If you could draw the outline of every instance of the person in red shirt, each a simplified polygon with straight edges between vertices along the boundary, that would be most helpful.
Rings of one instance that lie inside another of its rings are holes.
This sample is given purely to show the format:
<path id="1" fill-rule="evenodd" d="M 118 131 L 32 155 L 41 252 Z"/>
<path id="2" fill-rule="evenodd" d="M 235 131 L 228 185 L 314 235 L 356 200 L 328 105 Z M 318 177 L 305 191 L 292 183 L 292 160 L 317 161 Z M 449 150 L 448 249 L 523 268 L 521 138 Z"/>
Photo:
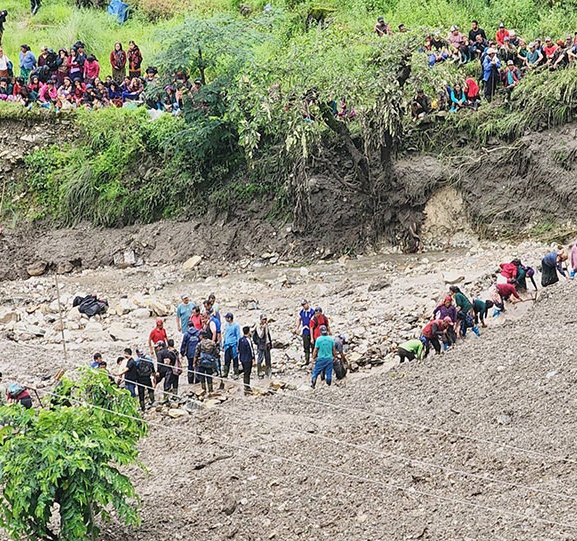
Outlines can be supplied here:
<path id="1" fill-rule="evenodd" d="M 513 303 L 520 302 L 522 300 L 517 291 L 514 284 L 506 283 L 504 284 L 496 284 L 497 289 L 503 301 L 508 300 Z"/>
<path id="2" fill-rule="evenodd" d="M 496 33 L 496 39 L 498 46 L 503 46 L 505 41 L 505 37 L 509 37 L 510 35 L 503 22 L 501 22 L 499 26 L 499 28 Z"/>
<path id="3" fill-rule="evenodd" d="M 310 328 L 312 335 L 314 343 L 321 334 L 320 330 L 320 326 L 324 325 L 327 329 L 327 334 L 330 335 L 331 333 L 328 319 L 322 312 L 322 307 L 315 307 L 315 314 L 310 322 Z"/>
<path id="4" fill-rule="evenodd" d="M 166 330 L 164 328 L 164 323 L 162 318 L 158 318 L 156 321 L 156 326 L 150 333 L 148 342 L 151 355 L 154 355 L 154 347 L 157 342 L 162 341 L 166 345 L 168 341 Z"/>
<path id="5" fill-rule="evenodd" d="M 546 64 L 550 64 L 554 58 L 556 52 L 558 47 L 557 46 L 552 40 L 550 37 L 546 37 L 545 42 L 543 49 L 546 59 Z"/>
<path id="6" fill-rule="evenodd" d="M 445 336 L 447 330 L 452 324 L 451 317 L 447 316 L 442 319 L 434 319 L 428 323 L 422 330 L 422 336 L 426 339 L 425 344 L 425 350 L 424 357 L 426 357 L 430 350 L 430 345 L 434 345 L 433 346 L 437 355 L 441 353 L 441 343 Z"/>
<path id="7" fill-rule="evenodd" d="M 199 306 L 195 306 L 191 315 L 189 319 L 189 327 L 192 326 L 196 329 L 200 331 L 203 330 L 204 327 L 202 322 L 202 318 Z"/>
<path id="8" fill-rule="evenodd" d="M 518 270 L 516 265 L 512 263 L 504 263 L 500 264 L 500 272 L 501 276 L 505 277 L 507 283 L 511 283 L 515 281 L 517 274 Z"/>

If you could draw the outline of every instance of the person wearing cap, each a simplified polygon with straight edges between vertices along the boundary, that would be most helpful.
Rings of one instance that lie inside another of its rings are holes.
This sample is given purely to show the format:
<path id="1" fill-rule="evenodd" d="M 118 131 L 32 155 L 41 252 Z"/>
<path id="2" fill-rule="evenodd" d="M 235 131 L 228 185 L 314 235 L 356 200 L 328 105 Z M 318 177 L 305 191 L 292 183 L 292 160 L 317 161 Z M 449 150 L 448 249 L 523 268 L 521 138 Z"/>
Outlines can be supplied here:
<path id="1" fill-rule="evenodd" d="M 528 46 L 528 50 L 527 55 L 525 59 L 525 67 L 530 70 L 534 69 L 538 67 L 542 64 L 544 58 L 540 50 L 536 48 L 536 44 L 532 42 Z"/>
<path id="2" fill-rule="evenodd" d="M 188 331 L 190 318 L 191 318 L 195 304 L 189 301 L 189 296 L 186 292 L 181 295 L 181 302 L 178 306 L 176 312 L 176 316 L 177 330 L 183 334 L 184 334 Z"/>
<path id="3" fill-rule="evenodd" d="M 155 349 L 155 344 L 161 341 L 165 344 L 168 342 L 168 339 L 166 331 L 164 327 L 164 322 L 162 318 L 157 318 L 155 327 L 150 333 L 148 342 L 149 348 L 151 355 L 154 355 Z"/>
<path id="4" fill-rule="evenodd" d="M 270 377 L 272 373 L 272 363 L 271 358 L 272 340 L 268 324 L 268 319 L 265 314 L 261 314 L 259 323 L 253 328 L 254 333 L 253 338 L 256 338 L 255 342 L 257 346 L 258 357 L 257 358 L 257 376 L 262 379 L 265 376 Z M 262 366 L 264 360 L 265 366 L 265 372 L 263 375 Z"/>
<path id="5" fill-rule="evenodd" d="M 545 37 L 545 44 L 543 48 L 543 53 L 546 61 L 546 65 L 550 65 L 552 62 L 556 52 L 557 52 L 558 46 L 552 41 L 551 37 Z"/>
<path id="6" fill-rule="evenodd" d="M 229 374 L 231 363 L 232 361 L 233 369 L 233 374 L 236 380 L 239 374 L 238 353 L 238 345 L 241 338 L 241 329 L 239 324 L 234 321 L 234 315 L 229 311 L 225 316 L 225 326 L 223 338 L 224 358 L 224 369 L 223 378 L 227 378 Z"/>
<path id="7" fill-rule="evenodd" d="M 559 46 L 556 56 L 554 56 L 554 60 L 550 70 L 555 70 L 561 68 L 563 68 L 567 66 L 571 60 L 570 54 L 573 48 L 571 36 L 568 36 L 563 44 Z M 560 44 L 561 40 L 557 43 Z"/>
<path id="8" fill-rule="evenodd" d="M 521 79 L 521 73 L 519 69 L 514 64 L 513 60 L 507 60 L 507 68 L 504 75 L 505 79 L 505 87 L 507 91 L 510 95 L 513 90 L 519 83 Z"/>
<path id="9" fill-rule="evenodd" d="M 426 340 L 417 339 L 413 339 L 402 343 L 398 345 L 396 354 L 400 359 L 400 363 L 402 363 L 406 360 L 412 361 L 413 359 L 421 360 L 423 359 L 424 347 Z"/>
<path id="10" fill-rule="evenodd" d="M 472 44 L 477 41 L 477 36 L 481 36 L 482 41 L 486 41 L 487 39 L 485 31 L 479 27 L 479 24 L 477 20 L 473 20 L 471 23 L 471 28 L 469 32 L 469 40 Z"/>
<path id="11" fill-rule="evenodd" d="M 382 37 L 386 35 L 391 35 L 392 31 L 388 23 L 386 23 L 382 17 L 379 17 L 375 26 L 373 32 L 377 34 L 377 36 Z"/>
<path id="12" fill-rule="evenodd" d="M 314 310 L 315 314 L 311 320 L 310 325 L 313 341 L 314 344 L 317 338 L 321 335 L 320 330 L 320 326 L 323 325 L 326 327 L 329 335 L 331 334 L 329 321 L 327 317 L 324 315 L 321 307 L 317 306 Z"/>
<path id="13" fill-rule="evenodd" d="M 498 29 L 496 33 L 496 38 L 495 38 L 498 46 L 503 46 L 505 41 L 506 36 L 507 37 L 511 37 L 509 32 L 506 28 L 503 22 L 501 22 Z"/>
<path id="14" fill-rule="evenodd" d="M 421 119 L 431 112 L 432 108 L 432 103 L 430 97 L 426 95 L 423 89 L 418 89 L 417 93 L 412 102 L 411 106 L 413 121 L 416 121 Z"/>
<path id="15" fill-rule="evenodd" d="M 302 308 L 299 313 L 295 334 L 299 335 L 302 337 L 305 360 L 303 365 L 308 365 L 310 361 L 310 355 L 314 348 L 314 342 L 312 341 L 310 325 L 311 321 L 315 314 L 315 311 L 310 306 L 307 300 L 303 299 L 301 303 Z"/>
<path id="16" fill-rule="evenodd" d="M 487 101 L 491 102 L 494 96 L 498 82 L 500 79 L 499 69 L 501 68 L 501 63 L 499 58 L 497 55 L 497 50 L 490 46 L 487 50 L 482 64 L 483 68 L 484 94 Z"/>
<path id="17" fill-rule="evenodd" d="M 323 374 L 326 382 L 329 387 L 332 382 L 333 362 L 337 353 L 334 340 L 331 336 L 328 335 L 328 328 L 324 325 L 319 325 L 319 336 L 315 341 L 315 345 L 313 355 L 314 369 L 313 367 L 311 386 L 314 390 L 319 375 Z"/>
<path id="18" fill-rule="evenodd" d="M 430 345 L 434 345 L 433 346 L 437 355 L 441 353 L 441 344 L 444 340 L 446 330 L 450 328 L 453 325 L 449 316 L 442 319 L 434 319 L 428 323 L 422 330 L 422 335 L 426 340 L 424 357 L 428 356 L 430 349 Z"/>
<path id="19" fill-rule="evenodd" d="M 509 33 L 509 40 L 511 45 L 515 47 L 518 47 L 520 43 L 520 39 L 517 35 L 515 30 L 510 30 Z"/>

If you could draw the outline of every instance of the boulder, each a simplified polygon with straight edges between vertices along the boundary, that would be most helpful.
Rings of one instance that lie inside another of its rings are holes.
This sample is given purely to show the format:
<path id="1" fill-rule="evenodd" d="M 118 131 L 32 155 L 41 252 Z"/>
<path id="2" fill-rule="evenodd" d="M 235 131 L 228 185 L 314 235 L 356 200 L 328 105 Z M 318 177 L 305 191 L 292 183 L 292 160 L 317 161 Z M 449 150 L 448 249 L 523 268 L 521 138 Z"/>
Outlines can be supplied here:
<path id="1" fill-rule="evenodd" d="M 48 265 L 48 263 L 44 261 L 40 260 L 40 261 L 35 262 L 28 266 L 27 269 L 27 273 L 31 276 L 38 276 L 42 275 L 46 272 Z"/>
<path id="2" fill-rule="evenodd" d="M 443 275 L 443 280 L 445 284 L 453 285 L 463 281 L 464 280 L 464 276 L 461 272 L 457 271 L 451 271 L 449 272 L 444 272 Z"/>
<path id="3" fill-rule="evenodd" d="M 131 329 L 116 325 L 109 328 L 108 332 L 111 338 L 115 341 L 120 341 L 125 343 L 129 343 L 138 340 L 139 334 L 135 331 Z"/>
<path id="4" fill-rule="evenodd" d="M 78 306 L 71 308 L 68 313 L 67 318 L 70 321 L 80 321 L 81 318 L 82 320 L 82 315 L 79 310 Z"/>
<path id="5" fill-rule="evenodd" d="M 151 316 L 151 312 L 149 308 L 138 308 L 131 312 L 131 316 L 134 318 L 139 319 L 147 319 Z"/>
<path id="6" fill-rule="evenodd" d="M 20 314 L 17 312 L 13 310 L 3 310 L 0 314 L 0 324 L 7 324 L 11 322 L 18 322 L 20 319 Z"/>
<path id="7" fill-rule="evenodd" d="M 159 317 L 164 317 L 169 315 L 173 311 L 171 306 L 160 301 L 156 300 L 150 300 L 147 302 L 147 306 L 153 314 L 154 316 Z"/>
<path id="8" fill-rule="evenodd" d="M 184 262 L 182 266 L 183 270 L 191 270 L 199 266 L 202 260 L 202 256 L 196 255 L 191 257 Z"/>

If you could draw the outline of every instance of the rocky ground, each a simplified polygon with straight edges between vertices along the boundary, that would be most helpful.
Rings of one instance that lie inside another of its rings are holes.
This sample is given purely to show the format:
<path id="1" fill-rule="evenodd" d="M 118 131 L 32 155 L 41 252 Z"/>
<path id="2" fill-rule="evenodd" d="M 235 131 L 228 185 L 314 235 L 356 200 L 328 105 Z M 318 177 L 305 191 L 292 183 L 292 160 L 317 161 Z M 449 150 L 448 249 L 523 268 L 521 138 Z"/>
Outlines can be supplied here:
<path id="1" fill-rule="evenodd" d="M 577 324 L 572 298 L 577 291 L 577 283 L 562 283 L 540 294 L 537 303 L 527 302 L 492 320 L 480 339 L 473 336 L 443 356 L 397 366 L 391 357 L 398 341 L 417 335 L 426 317 L 447 290 L 447 283 L 456 281 L 471 295 L 486 290 L 497 263 L 518 256 L 535 266 L 547 247 L 528 242 L 518 247 L 487 245 L 460 252 L 344 258 L 300 267 L 272 252 L 231 266 L 193 260 L 186 266 L 150 266 L 77 271 L 58 276 L 62 321 L 59 315 L 55 276 L 51 274 L 0 284 L 1 369 L 8 381 L 17 380 L 47 390 L 57 370 L 87 364 L 97 349 L 111 363 L 126 345 L 143 346 L 156 315 L 165 315 L 170 336 L 177 338 L 174 307 L 183 290 L 197 301 L 214 292 L 223 312 L 231 310 L 241 324 L 254 324 L 263 311 L 274 321 L 273 381 L 261 380 L 256 384 L 267 393 L 243 398 L 234 380 L 215 399 L 174 419 L 164 410 L 147 412 L 151 432 L 141 445 L 141 459 L 150 472 L 131 472 L 143 501 L 142 526 L 134 532 L 116 524 L 105 527 L 102 538 L 111 541 L 129 538 L 147 540 L 204 538 L 213 540 L 320 539 L 356 540 L 411 539 L 522 540 L 577 539 L 575 419 L 577 369 L 572 335 Z M 353 373 L 331 388 L 306 389 L 309 373 L 301 367 L 300 345 L 292 333 L 302 296 L 323 307 L 335 331 L 348 333 Z M 109 314 L 88 320 L 71 307 L 73 296 L 94 293 L 110 300 Z M 62 329 L 66 340 L 67 358 L 63 356 Z M 182 379 L 181 393 L 193 391 Z"/>

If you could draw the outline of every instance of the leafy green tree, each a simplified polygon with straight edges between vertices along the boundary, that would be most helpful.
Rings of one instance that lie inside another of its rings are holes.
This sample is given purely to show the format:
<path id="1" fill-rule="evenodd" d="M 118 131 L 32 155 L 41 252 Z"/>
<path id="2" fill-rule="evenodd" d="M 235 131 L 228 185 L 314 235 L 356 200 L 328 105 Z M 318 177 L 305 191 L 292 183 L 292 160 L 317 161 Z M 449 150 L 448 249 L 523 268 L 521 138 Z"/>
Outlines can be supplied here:
<path id="1" fill-rule="evenodd" d="M 0 409 L 0 417 L 3 427 L 0 431 L 0 485 L 2 489 L 0 512 L 0 524 L 14 540 L 23 538 L 44 540 L 78 541 L 96 537 L 99 532 L 97 520 L 109 520 L 112 508 L 126 524 L 135 525 L 139 523 L 137 508 L 138 498 L 129 478 L 119 471 L 118 467 L 137 463 L 137 441 L 146 434 L 147 427 L 139 418 L 136 402 L 128 393 L 111 384 L 106 374 L 93 370 L 86 370 L 77 382 L 64 378 L 49 409 L 27 410 L 18 406 L 6 406 Z"/>

